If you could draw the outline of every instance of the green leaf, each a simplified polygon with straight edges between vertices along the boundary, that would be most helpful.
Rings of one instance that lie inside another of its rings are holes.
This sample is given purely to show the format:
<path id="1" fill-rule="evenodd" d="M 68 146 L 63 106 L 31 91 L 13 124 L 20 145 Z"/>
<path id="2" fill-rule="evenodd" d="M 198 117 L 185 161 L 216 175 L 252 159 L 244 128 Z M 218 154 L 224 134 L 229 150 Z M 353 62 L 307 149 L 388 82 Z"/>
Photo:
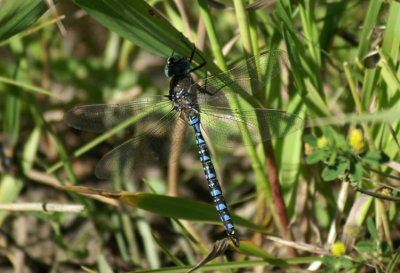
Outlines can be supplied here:
<path id="1" fill-rule="evenodd" d="M 375 225 L 372 219 L 369 217 L 367 220 L 367 226 L 368 230 L 372 237 L 375 241 L 379 241 L 378 233 L 376 229 Z"/>
<path id="2" fill-rule="evenodd" d="M 90 15 L 107 28 L 117 33 L 122 37 L 155 54 L 166 56 L 171 55 L 173 46 L 171 39 L 176 41 L 180 39 L 180 33 L 171 25 L 167 22 L 150 6 L 145 1 L 109 0 L 90 1 L 88 0 L 75 0 L 74 2 L 86 11 Z M 171 47 L 166 47 L 167 43 Z"/>
<path id="3" fill-rule="evenodd" d="M 339 258 L 326 255 L 327 256 L 323 256 L 323 261 L 326 266 L 322 272 L 327 273 L 332 273 L 340 271 L 341 263 Z"/>
<path id="4" fill-rule="evenodd" d="M 39 145 L 40 141 L 41 129 L 38 125 L 33 130 L 29 138 L 26 142 L 24 146 L 23 153 L 22 169 L 24 174 L 28 174 L 29 172 L 32 168 L 35 158 Z"/>
<path id="5" fill-rule="evenodd" d="M 400 250 L 398 247 L 396 251 L 395 249 L 394 256 L 393 254 L 392 258 L 387 267 L 387 271 L 385 272 L 389 273 L 396 272 L 396 268 L 398 268 L 400 261 Z"/>
<path id="6" fill-rule="evenodd" d="M 329 263 L 329 265 L 333 265 L 337 263 L 338 261 L 339 260 L 335 257 L 326 255 L 324 256 L 323 257 L 323 262 L 328 265 Z"/>
<path id="7" fill-rule="evenodd" d="M 377 23 L 377 19 L 379 18 L 379 12 L 382 5 L 382 1 L 378 0 L 373 0 L 369 2 L 368 9 L 365 15 L 365 18 L 360 39 L 360 44 L 358 48 L 357 57 L 358 59 L 362 59 L 364 57 L 368 50 L 370 46 L 371 41 L 375 38 L 370 34 L 372 30 Z"/>
<path id="8" fill-rule="evenodd" d="M 305 135 L 303 139 L 304 141 L 304 142 L 314 147 L 317 147 L 317 137 L 316 137 L 313 135 L 306 135 L 306 137 Z"/>
<path id="9" fill-rule="evenodd" d="M 389 161 L 390 159 L 384 152 L 380 151 L 370 151 L 360 154 L 360 158 L 361 156 L 362 160 L 369 164 L 377 165 L 385 163 Z"/>
<path id="10" fill-rule="evenodd" d="M 221 224 L 221 222 L 217 212 L 214 206 L 206 203 L 184 198 L 173 197 L 147 193 L 135 193 L 123 192 L 120 200 L 138 208 L 158 214 L 166 217 L 196 221 L 208 222 L 210 223 Z M 241 217 L 231 213 L 232 220 L 237 225 L 244 227 L 266 233 L 265 229 Z"/>
<path id="11" fill-rule="evenodd" d="M 366 252 L 373 253 L 371 252 L 375 251 L 375 244 L 373 242 L 369 242 L 363 241 L 361 242 L 359 242 L 356 247 L 357 247 L 358 251 L 362 252 Z"/>
<path id="12" fill-rule="evenodd" d="M 379 245 L 378 245 L 380 252 L 382 256 L 390 256 L 391 254 L 391 250 L 390 245 L 386 242 L 379 242 Z"/>
<path id="13" fill-rule="evenodd" d="M 188 39 L 153 8 L 143 0 L 137 0 L 133 1 L 127 0 L 98 0 L 94 1 L 88 0 L 74 0 L 74 2 L 105 27 L 115 32 L 122 37 L 141 47 L 145 50 L 164 57 L 169 57 L 172 53 L 187 57 L 191 55 L 193 50 L 192 44 Z M 207 69 L 211 74 L 221 73 L 221 69 L 215 64 L 210 56 L 203 54 L 198 49 L 193 57 L 194 62 L 201 63 L 205 60 Z"/>
<path id="14" fill-rule="evenodd" d="M 14 148 L 18 142 L 20 131 L 21 107 L 22 102 L 22 98 L 20 89 L 16 86 L 12 86 L 8 95 L 4 98 L 6 103 L 5 104 L 5 110 L 3 122 L 3 133 L 9 138 L 4 142 L 11 147 L 9 148 Z M 14 79 L 19 81 L 20 69 L 19 62 L 18 62 L 14 72 Z"/>
<path id="15" fill-rule="evenodd" d="M 340 258 L 340 259 L 342 267 L 345 268 L 349 268 L 353 266 L 353 263 L 349 260 L 343 257 Z"/>
<path id="16" fill-rule="evenodd" d="M 370 105 L 372 99 L 375 94 L 376 90 L 376 84 L 379 78 L 379 74 L 377 68 L 373 68 L 375 69 L 367 69 L 365 72 L 362 89 L 362 93 L 363 95 L 361 99 L 362 99 L 362 105 Z"/>
<path id="17" fill-rule="evenodd" d="M 86 11 L 90 15 L 107 28 L 115 32 L 122 37 L 152 53 L 166 57 L 171 55 L 174 52 L 182 56 L 190 56 L 192 51 L 191 44 L 183 35 L 153 8 L 143 0 L 98 0 L 94 1 L 90 0 L 74 0 L 74 2 Z M 210 58 L 209 60 L 206 55 L 207 65 L 209 70 L 215 72 L 216 67 Z M 203 60 L 195 53 L 194 60 L 199 63 Z"/>
<path id="18" fill-rule="evenodd" d="M 400 23 L 400 3 L 397 1 L 393 1 L 390 6 L 389 14 L 386 27 L 384 34 L 382 45 L 382 50 L 394 60 L 396 60 L 398 56 L 399 52 L 400 38 L 399 31 L 398 27 Z"/>
<path id="19" fill-rule="evenodd" d="M 240 249 L 243 254 L 246 254 L 257 257 L 260 257 L 264 259 L 274 259 L 274 256 L 273 256 L 260 247 L 252 243 L 245 241 L 243 242 L 242 240 Z"/>
<path id="20" fill-rule="evenodd" d="M 335 139 L 336 145 L 337 147 L 341 147 L 342 149 L 346 149 L 348 147 L 345 137 L 341 134 L 335 134 Z"/>
<path id="21" fill-rule="evenodd" d="M 13 176 L 6 174 L 2 174 L 0 177 L 0 202 L 1 204 L 6 203 L 14 203 L 19 195 L 24 185 L 23 180 L 22 178 Z M 9 213 L 8 211 L 4 210 L 0 212 L 0 226 L 1 226 Z"/>
<path id="22" fill-rule="evenodd" d="M 105 256 L 101 253 L 100 254 L 97 259 L 97 265 L 99 269 L 99 272 L 106 273 L 111 273 L 113 272 L 112 267 L 108 261 L 107 260 Z"/>
<path id="23" fill-rule="evenodd" d="M 335 179 L 342 175 L 349 166 L 349 160 L 343 160 L 338 163 L 330 166 L 325 167 L 322 173 L 322 177 L 324 181 L 330 181 Z"/>
<path id="24" fill-rule="evenodd" d="M 7 39 L 34 24 L 37 20 L 48 8 L 44 0 L 32 0 L 28 1 L 24 0 L 8 0 L 0 2 L 0 41 Z"/>
<path id="25" fill-rule="evenodd" d="M 335 134 L 332 128 L 330 127 L 326 127 L 324 128 L 323 129 L 323 133 L 324 135 L 327 139 L 330 144 L 336 143 L 335 142 L 335 138 L 334 136 Z"/>
<path id="26" fill-rule="evenodd" d="M 337 164 L 338 160 L 337 162 L 337 157 L 338 155 L 336 149 L 332 151 L 331 152 L 330 156 L 329 154 L 328 165 L 332 166 L 336 164 Z"/>
<path id="27" fill-rule="evenodd" d="M 361 162 L 357 161 L 353 156 L 350 162 L 350 168 L 349 172 L 352 180 L 354 181 L 358 181 L 361 179 L 362 175 L 363 168 Z"/>
<path id="28" fill-rule="evenodd" d="M 329 156 L 328 152 L 324 150 L 319 149 L 319 150 L 314 151 L 314 152 L 307 156 L 306 161 L 307 164 L 314 164 L 320 161 L 323 162 L 327 160 Z"/>

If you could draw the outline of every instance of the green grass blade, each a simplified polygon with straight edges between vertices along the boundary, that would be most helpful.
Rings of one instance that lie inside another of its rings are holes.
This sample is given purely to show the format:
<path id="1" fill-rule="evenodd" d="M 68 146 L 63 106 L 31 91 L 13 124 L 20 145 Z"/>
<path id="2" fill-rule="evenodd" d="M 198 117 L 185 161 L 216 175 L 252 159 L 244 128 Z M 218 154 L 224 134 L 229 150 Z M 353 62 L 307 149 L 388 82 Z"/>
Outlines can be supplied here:
<path id="1" fill-rule="evenodd" d="M 7 1 L 3 1 L 0 4 L 0 41 L 7 39 L 34 24 L 37 20 L 48 8 L 45 1 L 39 0 L 32 0 L 28 1 L 24 0 L 9 0 Z"/>
<path id="2" fill-rule="evenodd" d="M 249 25 L 249 19 L 247 15 L 247 13 L 245 9 L 245 4 L 243 0 L 234 0 L 233 2 L 235 7 L 235 11 L 241 37 L 241 41 L 244 52 L 246 58 L 251 58 L 249 57 L 253 56 L 253 51 L 251 39 Z"/>
<path id="3" fill-rule="evenodd" d="M 218 65 L 221 69 L 226 71 L 228 69 L 223 55 L 222 53 L 222 49 L 217 37 L 215 26 L 212 21 L 211 14 L 209 10 L 207 1 L 205 0 L 199 0 L 199 3 L 200 11 L 204 19 L 204 21 L 208 36 L 211 44 L 211 48 L 213 55 L 216 60 Z"/>
<path id="4" fill-rule="evenodd" d="M 185 43 L 181 42 L 182 34 L 175 28 L 153 8 L 144 1 L 140 0 L 131 1 L 127 0 L 100 0 L 96 1 L 84 0 L 75 0 L 74 2 L 82 8 L 103 25 L 128 40 L 152 53 L 166 57 L 170 56 L 173 51 L 183 56 L 190 56 L 192 50 Z M 195 56 L 194 61 L 201 62 L 199 57 Z"/>
<path id="5" fill-rule="evenodd" d="M 367 108 L 367 105 L 370 105 L 372 98 L 373 100 L 374 91 L 375 93 L 376 84 L 379 78 L 379 74 L 378 72 L 379 68 L 376 68 L 372 69 L 367 69 L 364 75 L 362 90 L 361 95 L 362 93 L 361 101 L 362 99 L 362 104 L 364 107 L 364 109 Z"/>
<path id="6" fill-rule="evenodd" d="M 388 19 L 385 32 L 384 31 L 384 36 L 382 44 L 382 48 L 383 52 L 387 54 L 393 61 L 396 60 L 400 49 L 400 27 L 399 29 L 400 23 L 400 3 L 397 1 L 391 1 Z"/>
<path id="7" fill-rule="evenodd" d="M 157 237 L 153 235 L 153 239 L 164 253 L 164 254 L 170 258 L 172 262 L 179 266 L 184 266 L 184 264 L 183 262 L 179 260 L 179 258 L 174 255 Z"/>
<path id="8" fill-rule="evenodd" d="M 329 47 L 332 41 L 336 37 L 336 32 L 339 26 L 337 23 L 343 18 L 340 18 L 344 15 L 350 1 L 337 1 L 339 2 L 325 3 L 325 4 L 330 6 L 326 10 L 326 18 L 323 23 L 324 25 L 319 36 L 319 40 L 321 51 L 325 51 L 329 50 Z"/>
<path id="9" fill-rule="evenodd" d="M 165 216 L 166 217 L 212 223 L 222 225 L 214 206 L 206 203 L 188 199 L 154 194 L 146 193 L 135 193 L 123 192 L 120 200 L 138 208 Z M 241 217 L 234 214 L 231 214 L 233 220 L 236 225 L 246 227 L 250 229 L 262 232 L 266 232 L 265 229 Z"/>
<path id="10" fill-rule="evenodd" d="M 276 156 L 279 167 L 279 176 L 285 195 L 284 197 L 289 219 L 292 217 L 295 212 L 296 204 L 298 178 L 302 161 L 302 156 L 303 140 L 302 136 L 303 134 L 302 129 L 296 132 L 276 141 L 275 148 Z M 300 96 L 296 96 L 294 100 L 292 100 L 287 109 L 290 112 L 302 112 L 297 109 L 302 108 L 303 104 Z"/>
<path id="11" fill-rule="evenodd" d="M 12 154 L 17 153 L 16 149 L 20 136 L 20 129 L 22 97 L 19 88 L 13 86 L 5 99 L 6 104 L 5 106 L 3 120 L 3 127 L 4 139 L 2 145 L 5 149 L 9 149 L 13 151 Z M 0 184 L 0 203 L 11 203 L 15 201 L 23 187 L 22 178 L 9 174 L 5 173 L 0 176 L 1 179 Z M 19 63 L 18 61 L 14 73 L 14 77 L 17 81 L 19 79 L 20 69 Z M 0 211 L 0 227 L 8 214 L 7 211 Z"/>
<path id="12" fill-rule="evenodd" d="M 391 122 L 398 121 L 400 114 L 400 110 L 395 109 L 391 109 L 391 110 L 375 112 L 376 113 L 363 113 L 361 114 L 353 113 L 341 116 L 336 116 L 310 119 L 306 121 L 306 127 L 316 127 L 333 125 L 337 125 L 337 126 L 346 124 L 355 123 L 359 124 L 365 122 Z"/>
<path id="13" fill-rule="evenodd" d="M 370 34 L 376 24 L 379 14 L 382 3 L 382 1 L 378 0 L 372 0 L 369 5 L 368 8 L 363 26 L 362 33 L 360 39 L 360 44 L 358 48 L 357 57 L 357 58 L 361 60 L 368 52 L 369 47 L 371 42 L 374 36 L 370 35 Z"/>
<path id="14" fill-rule="evenodd" d="M 0 204 L 2 204 L 13 203 L 19 195 L 23 187 L 23 182 L 22 178 L 6 174 L 4 174 L 0 176 Z M 2 210 L 1 212 L 0 210 L 0 225 L 1 227 L 3 223 L 7 216 L 9 212 L 7 211 Z"/>
<path id="15" fill-rule="evenodd" d="M 122 0 L 124 1 L 108 0 L 93 1 L 85 0 L 75 0 L 74 2 L 86 11 L 93 17 L 106 27 L 117 33 L 122 37 L 155 54 L 166 56 L 170 55 L 175 44 L 174 41 L 181 39 L 178 31 L 163 19 L 161 15 L 144 1 L 132 1 Z"/>
<path id="16" fill-rule="evenodd" d="M 97 259 L 97 263 L 98 269 L 100 273 L 112 273 L 113 271 L 110 264 L 107 260 L 105 256 L 101 253 L 98 257 Z"/>
<path id="17" fill-rule="evenodd" d="M 41 126 L 36 126 L 33 130 L 28 140 L 24 146 L 23 155 L 22 157 L 23 159 L 21 164 L 22 170 L 24 174 L 28 174 L 29 172 L 32 168 L 38 149 L 40 141 L 41 130 Z"/>
<path id="18" fill-rule="evenodd" d="M 39 87 L 33 86 L 31 84 L 25 83 L 18 81 L 13 80 L 5 77 L 0 76 L 0 84 L 1 82 L 7 84 L 8 84 L 19 87 L 28 91 L 29 92 L 41 94 L 49 96 L 54 96 L 52 93 L 44 89 Z"/>

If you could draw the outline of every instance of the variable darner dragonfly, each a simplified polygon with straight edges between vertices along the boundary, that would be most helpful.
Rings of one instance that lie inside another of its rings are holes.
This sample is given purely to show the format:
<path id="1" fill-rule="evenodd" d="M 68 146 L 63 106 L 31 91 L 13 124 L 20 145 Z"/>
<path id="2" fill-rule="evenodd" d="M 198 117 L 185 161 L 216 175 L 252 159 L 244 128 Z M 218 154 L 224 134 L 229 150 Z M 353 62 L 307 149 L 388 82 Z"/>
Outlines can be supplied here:
<path id="1" fill-rule="evenodd" d="M 0 173 L 10 173 L 15 174 L 17 171 L 16 158 L 14 153 L 14 149 L 10 147 L 7 140 L 2 143 L 0 141 Z"/>
<path id="2" fill-rule="evenodd" d="M 259 89 L 265 84 L 265 80 L 259 80 L 258 72 L 265 73 L 272 77 L 278 73 L 281 61 L 285 53 L 279 50 L 264 52 L 257 56 L 237 64 L 233 69 L 212 77 L 207 77 L 204 81 L 194 82 L 190 74 L 204 66 L 206 62 L 190 69 L 196 49 L 193 50 L 189 60 L 177 55 L 168 58 L 165 68 L 165 75 L 171 78 L 169 95 L 163 96 L 154 96 L 143 99 L 137 99 L 125 104 L 107 105 L 87 105 L 74 107 L 65 113 L 65 121 L 68 125 L 81 130 L 96 132 L 101 132 L 113 127 L 126 120 L 137 117 L 139 122 L 135 123 L 143 133 L 122 144 L 106 154 L 99 162 L 96 167 L 95 173 L 98 178 L 109 179 L 117 169 L 120 162 L 128 162 L 135 155 L 135 148 L 147 135 L 159 133 L 164 128 L 171 128 L 174 123 L 183 121 L 193 127 L 198 151 L 212 198 L 228 236 L 235 245 L 239 248 L 239 241 L 219 184 L 213 164 L 203 135 L 206 134 L 213 142 L 226 144 L 227 140 L 234 139 L 240 139 L 241 134 L 237 123 L 243 123 L 249 131 L 254 143 L 282 137 L 303 127 L 303 120 L 295 114 L 291 114 L 284 111 L 249 107 L 243 99 L 239 100 L 240 108 L 232 109 L 229 104 L 230 95 L 236 97 L 243 90 L 248 96 L 256 85 Z M 153 113 L 161 113 L 161 117 L 155 121 Z M 154 124 L 149 128 L 143 125 L 150 120 Z"/>

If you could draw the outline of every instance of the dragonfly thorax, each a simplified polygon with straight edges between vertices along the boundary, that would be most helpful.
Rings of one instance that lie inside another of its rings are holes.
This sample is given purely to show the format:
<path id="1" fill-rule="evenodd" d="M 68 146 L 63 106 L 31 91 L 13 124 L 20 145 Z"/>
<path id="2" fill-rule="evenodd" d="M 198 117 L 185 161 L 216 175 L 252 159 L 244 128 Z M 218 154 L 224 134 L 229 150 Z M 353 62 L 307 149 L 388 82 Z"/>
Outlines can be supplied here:
<path id="1" fill-rule="evenodd" d="M 190 65 L 186 59 L 181 56 L 177 55 L 176 55 L 167 59 L 167 63 L 164 70 L 166 76 L 169 77 L 175 76 L 182 75 L 186 74 L 190 67 Z"/>
<path id="2" fill-rule="evenodd" d="M 188 75 L 175 75 L 171 78 L 170 85 L 170 91 L 169 98 L 171 101 L 175 110 L 179 112 L 182 112 L 188 115 L 190 115 L 194 113 L 198 113 L 197 94 L 196 86 L 193 83 L 193 79 Z"/>

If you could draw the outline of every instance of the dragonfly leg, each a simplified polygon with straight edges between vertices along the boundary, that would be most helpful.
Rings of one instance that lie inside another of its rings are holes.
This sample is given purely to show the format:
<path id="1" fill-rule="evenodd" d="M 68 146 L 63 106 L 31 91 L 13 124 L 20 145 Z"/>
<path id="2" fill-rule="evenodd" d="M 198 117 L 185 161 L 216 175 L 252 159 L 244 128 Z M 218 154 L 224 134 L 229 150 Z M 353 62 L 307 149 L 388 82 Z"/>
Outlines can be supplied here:
<path id="1" fill-rule="evenodd" d="M 174 57 L 175 49 L 173 49 L 171 54 L 171 58 L 173 55 Z"/>
<path id="2" fill-rule="evenodd" d="M 216 93 L 212 93 L 208 91 L 207 90 L 207 79 L 206 77 L 204 86 L 202 86 L 198 85 L 197 88 L 199 92 L 204 93 L 211 96 L 215 94 Z M 217 91 L 219 91 L 218 89 Z"/>
<path id="3" fill-rule="evenodd" d="M 188 46 L 188 47 L 192 49 L 191 55 L 189 59 L 189 64 L 191 64 L 193 60 L 195 53 L 197 52 L 197 55 L 202 59 L 202 63 L 201 63 L 197 66 L 188 71 L 188 73 L 191 73 L 205 66 L 207 62 L 206 61 L 202 55 L 200 54 L 196 51 L 196 47 L 193 43 L 189 43 L 186 39 L 185 40 L 182 34 L 181 40 Z"/>

